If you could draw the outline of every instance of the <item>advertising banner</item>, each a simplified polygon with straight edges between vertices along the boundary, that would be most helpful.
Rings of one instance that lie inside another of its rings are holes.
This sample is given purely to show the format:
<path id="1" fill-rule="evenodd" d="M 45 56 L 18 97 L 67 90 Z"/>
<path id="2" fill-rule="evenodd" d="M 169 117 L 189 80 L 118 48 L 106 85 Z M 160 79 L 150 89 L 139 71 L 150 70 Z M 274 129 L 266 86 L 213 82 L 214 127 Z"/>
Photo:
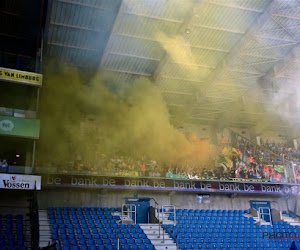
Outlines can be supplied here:
<path id="1" fill-rule="evenodd" d="M 264 183 L 252 182 L 245 182 L 202 180 L 187 180 L 155 178 L 122 177 L 98 176 L 68 175 L 45 175 L 43 178 L 43 187 L 69 187 L 92 188 L 130 189 L 148 190 L 171 191 L 207 193 L 211 192 L 224 193 L 244 193 L 267 194 L 275 194 L 279 195 L 288 194 L 298 194 L 298 185 Z"/>
<path id="2" fill-rule="evenodd" d="M 42 82 L 43 76 L 42 74 L 37 74 L 37 73 L 21 71 L 12 69 L 4 68 L 0 67 L 0 80 L 8 81 L 13 82 L 19 83 L 21 84 L 25 84 L 37 86 L 42 86 Z"/>
<path id="3" fill-rule="evenodd" d="M 0 136 L 1 134 L 5 135 L 9 135 L 23 137 L 35 139 L 39 139 L 40 124 L 40 120 L 34 119 L 29 119 L 12 117 L 4 116 L 0 116 Z"/>
<path id="4" fill-rule="evenodd" d="M 23 175 L 5 174 L 0 174 L 0 188 L 3 189 L 15 189 L 28 190 L 32 190 L 36 189 L 37 190 L 41 190 L 41 176 L 27 175 Z"/>

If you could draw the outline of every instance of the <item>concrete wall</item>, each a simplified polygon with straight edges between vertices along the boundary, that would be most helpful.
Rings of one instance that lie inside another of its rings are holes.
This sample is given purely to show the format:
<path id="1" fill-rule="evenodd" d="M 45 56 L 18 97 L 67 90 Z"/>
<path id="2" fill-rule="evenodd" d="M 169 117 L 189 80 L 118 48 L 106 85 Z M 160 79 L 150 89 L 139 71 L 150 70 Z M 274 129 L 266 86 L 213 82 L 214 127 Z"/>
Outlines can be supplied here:
<path id="1" fill-rule="evenodd" d="M 120 207 L 124 202 L 124 197 L 132 197 L 136 193 L 142 197 L 154 198 L 160 205 L 174 205 L 178 208 L 207 209 L 249 209 L 250 207 L 249 200 L 260 200 L 275 201 L 277 204 L 272 203 L 272 207 L 278 209 L 278 204 L 280 211 L 287 210 L 286 203 L 284 197 L 277 196 L 257 195 L 243 195 L 239 194 L 235 195 L 223 194 L 210 194 L 210 203 L 206 204 L 198 204 L 197 195 L 192 193 L 176 192 L 178 193 L 170 192 L 137 191 L 133 190 L 100 190 L 68 189 L 51 189 L 40 191 L 38 195 L 39 205 L 40 209 L 44 209 L 50 206 L 83 206 L 116 207 Z M 290 209 L 294 207 L 294 201 L 291 201 Z"/>

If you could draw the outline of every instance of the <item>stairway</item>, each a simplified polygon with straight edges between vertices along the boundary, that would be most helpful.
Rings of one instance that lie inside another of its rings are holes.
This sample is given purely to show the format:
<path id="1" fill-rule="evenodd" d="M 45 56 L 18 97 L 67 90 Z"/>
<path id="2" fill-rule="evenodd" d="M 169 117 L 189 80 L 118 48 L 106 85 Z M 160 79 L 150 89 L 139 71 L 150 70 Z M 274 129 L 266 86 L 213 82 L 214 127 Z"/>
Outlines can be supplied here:
<path id="1" fill-rule="evenodd" d="M 291 217 L 287 214 L 283 214 L 281 215 L 282 221 L 289 223 L 291 225 L 296 226 L 300 226 L 300 222 L 299 218 L 293 218 Z"/>
<path id="2" fill-rule="evenodd" d="M 51 230 L 50 223 L 47 210 L 39 210 L 39 247 L 43 247 L 47 246 L 52 243 L 51 234 Z"/>
<path id="3" fill-rule="evenodd" d="M 244 214 L 245 217 L 252 217 L 255 221 L 256 224 L 263 225 L 272 225 L 272 224 L 271 222 L 267 222 L 259 218 L 258 212 L 256 216 L 255 216 L 251 214 Z"/>
<path id="4" fill-rule="evenodd" d="M 165 212 L 161 213 L 163 212 L 158 213 L 156 209 L 156 218 L 163 224 L 174 224 L 175 226 L 176 222 L 177 221 L 171 220 L 169 220 L 169 216 L 172 215 L 174 215 L 174 212 Z"/>
<path id="5" fill-rule="evenodd" d="M 120 218 L 120 220 L 117 220 L 117 223 L 126 225 L 130 224 L 134 224 L 134 222 L 132 218 L 131 219 L 129 214 L 125 215 L 122 215 L 122 212 L 115 211 L 115 212 L 110 213 L 114 216 L 119 216 Z"/>
<path id="6" fill-rule="evenodd" d="M 175 241 L 171 238 L 170 237 L 159 224 L 139 224 L 141 228 L 142 228 L 144 232 L 150 240 L 151 242 L 154 246 L 156 250 L 176 250 L 177 248 L 176 243 L 173 242 Z M 160 234 L 159 232 L 160 230 Z"/>

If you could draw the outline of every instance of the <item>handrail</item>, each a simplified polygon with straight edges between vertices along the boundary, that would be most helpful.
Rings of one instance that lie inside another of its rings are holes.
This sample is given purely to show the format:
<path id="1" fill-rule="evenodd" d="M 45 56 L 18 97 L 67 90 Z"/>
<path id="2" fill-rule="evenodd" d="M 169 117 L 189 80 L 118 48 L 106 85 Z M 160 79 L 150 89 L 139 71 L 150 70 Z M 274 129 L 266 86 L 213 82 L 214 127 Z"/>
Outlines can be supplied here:
<path id="1" fill-rule="evenodd" d="M 286 160 L 284 156 L 285 155 L 281 156 L 273 152 L 273 151 L 266 148 L 257 144 L 257 143 L 252 141 L 249 139 L 230 129 L 228 129 L 229 131 L 242 138 L 246 140 L 247 143 L 250 143 L 258 147 L 265 152 L 266 151 L 273 155 L 271 156 L 278 157 L 281 159 L 282 159 L 282 164 L 284 167 L 284 171 L 286 179 L 290 178 L 287 173 L 287 167 L 288 167 L 292 166 L 292 170 L 294 182 L 296 182 L 295 174 L 295 170 L 292 161 Z M 244 158 L 244 155 L 243 156 Z"/>
<path id="2" fill-rule="evenodd" d="M 164 220 L 164 214 L 172 214 L 173 212 L 174 220 L 174 225 L 176 222 L 176 210 L 174 205 L 163 205 L 162 208 L 162 212 L 163 216 L 162 220 Z M 166 212 L 163 210 L 167 209 L 171 210 L 167 212 Z M 172 209 L 174 211 L 171 211 Z"/>
<path id="3" fill-rule="evenodd" d="M 264 207 L 259 207 L 259 212 L 258 210 L 259 214 L 259 220 L 262 221 L 262 220 L 265 221 L 263 216 L 266 215 L 268 215 L 270 219 L 270 221 L 268 222 L 272 223 L 272 219 L 271 215 L 270 208 Z M 267 212 L 264 212 L 264 210 L 267 210 Z"/>
<path id="4" fill-rule="evenodd" d="M 122 207 L 122 212 L 121 210 L 122 215 L 121 213 L 122 218 L 127 216 L 132 219 L 133 219 L 132 216 L 133 214 L 134 218 L 134 224 L 136 224 L 136 205 L 132 204 L 123 204 Z M 128 209 L 126 212 L 124 209 L 124 207 L 127 207 Z M 122 222 L 123 224 L 123 220 L 121 220 Z M 126 213 L 128 214 L 125 214 Z"/>
<path id="5" fill-rule="evenodd" d="M 281 156 L 273 152 L 273 151 L 266 148 L 257 144 L 256 142 L 249 139 L 230 129 L 227 129 L 230 131 L 234 133 L 240 137 L 241 137 L 251 143 L 263 149 L 264 150 L 265 150 L 274 155 L 278 157 L 282 157 Z"/>

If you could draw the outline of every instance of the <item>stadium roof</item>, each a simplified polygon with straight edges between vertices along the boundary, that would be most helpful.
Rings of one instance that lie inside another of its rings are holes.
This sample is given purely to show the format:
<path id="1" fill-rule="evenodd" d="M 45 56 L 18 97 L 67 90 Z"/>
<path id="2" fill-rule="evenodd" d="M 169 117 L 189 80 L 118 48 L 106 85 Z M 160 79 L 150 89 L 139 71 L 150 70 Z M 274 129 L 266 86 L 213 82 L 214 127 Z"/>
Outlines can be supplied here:
<path id="1" fill-rule="evenodd" d="M 18 68 L 18 64 L 25 63 L 25 69 L 32 70 L 34 67 L 36 54 L 40 47 L 41 42 L 40 39 L 40 34 L 43 24 L 44 4 L 44 0 L 29 0 L 25 1 L 21 0 L 2 0 L 0 3 L 0 21 L 1 25 L 0 38 L 0 66 L 4 65 L 7 67 Z"/>
<path id="2" fill-rule="evenodd" d="M 240 1 L 230 0 L 101 0 L 49 0 L 46 22 L 45 34 L 46 56 L 63 57 L 69 64 L 81 67 L 92 67 L 115 73 L 121 83 L 131 81 L 142 76 L 151 78 L 160 89 L 171 110 L 175 111 L 188 105 L 189 120 L 196 122 L 216 122 L 229 116 L 230 124 L 242 126 L 256 123 L 275 109 L 282 109 L 286 113 L 286 105 L 296 105 L 295 95 L 297 87 L 296 82 L 300 80 L 299 69 L 300 9 L 300 2 L 296 0 L 246 0 Z M 267 117 L 280 126 L 286 117 Z M 290 114 L 288 119 L 294 118 Z"/>

